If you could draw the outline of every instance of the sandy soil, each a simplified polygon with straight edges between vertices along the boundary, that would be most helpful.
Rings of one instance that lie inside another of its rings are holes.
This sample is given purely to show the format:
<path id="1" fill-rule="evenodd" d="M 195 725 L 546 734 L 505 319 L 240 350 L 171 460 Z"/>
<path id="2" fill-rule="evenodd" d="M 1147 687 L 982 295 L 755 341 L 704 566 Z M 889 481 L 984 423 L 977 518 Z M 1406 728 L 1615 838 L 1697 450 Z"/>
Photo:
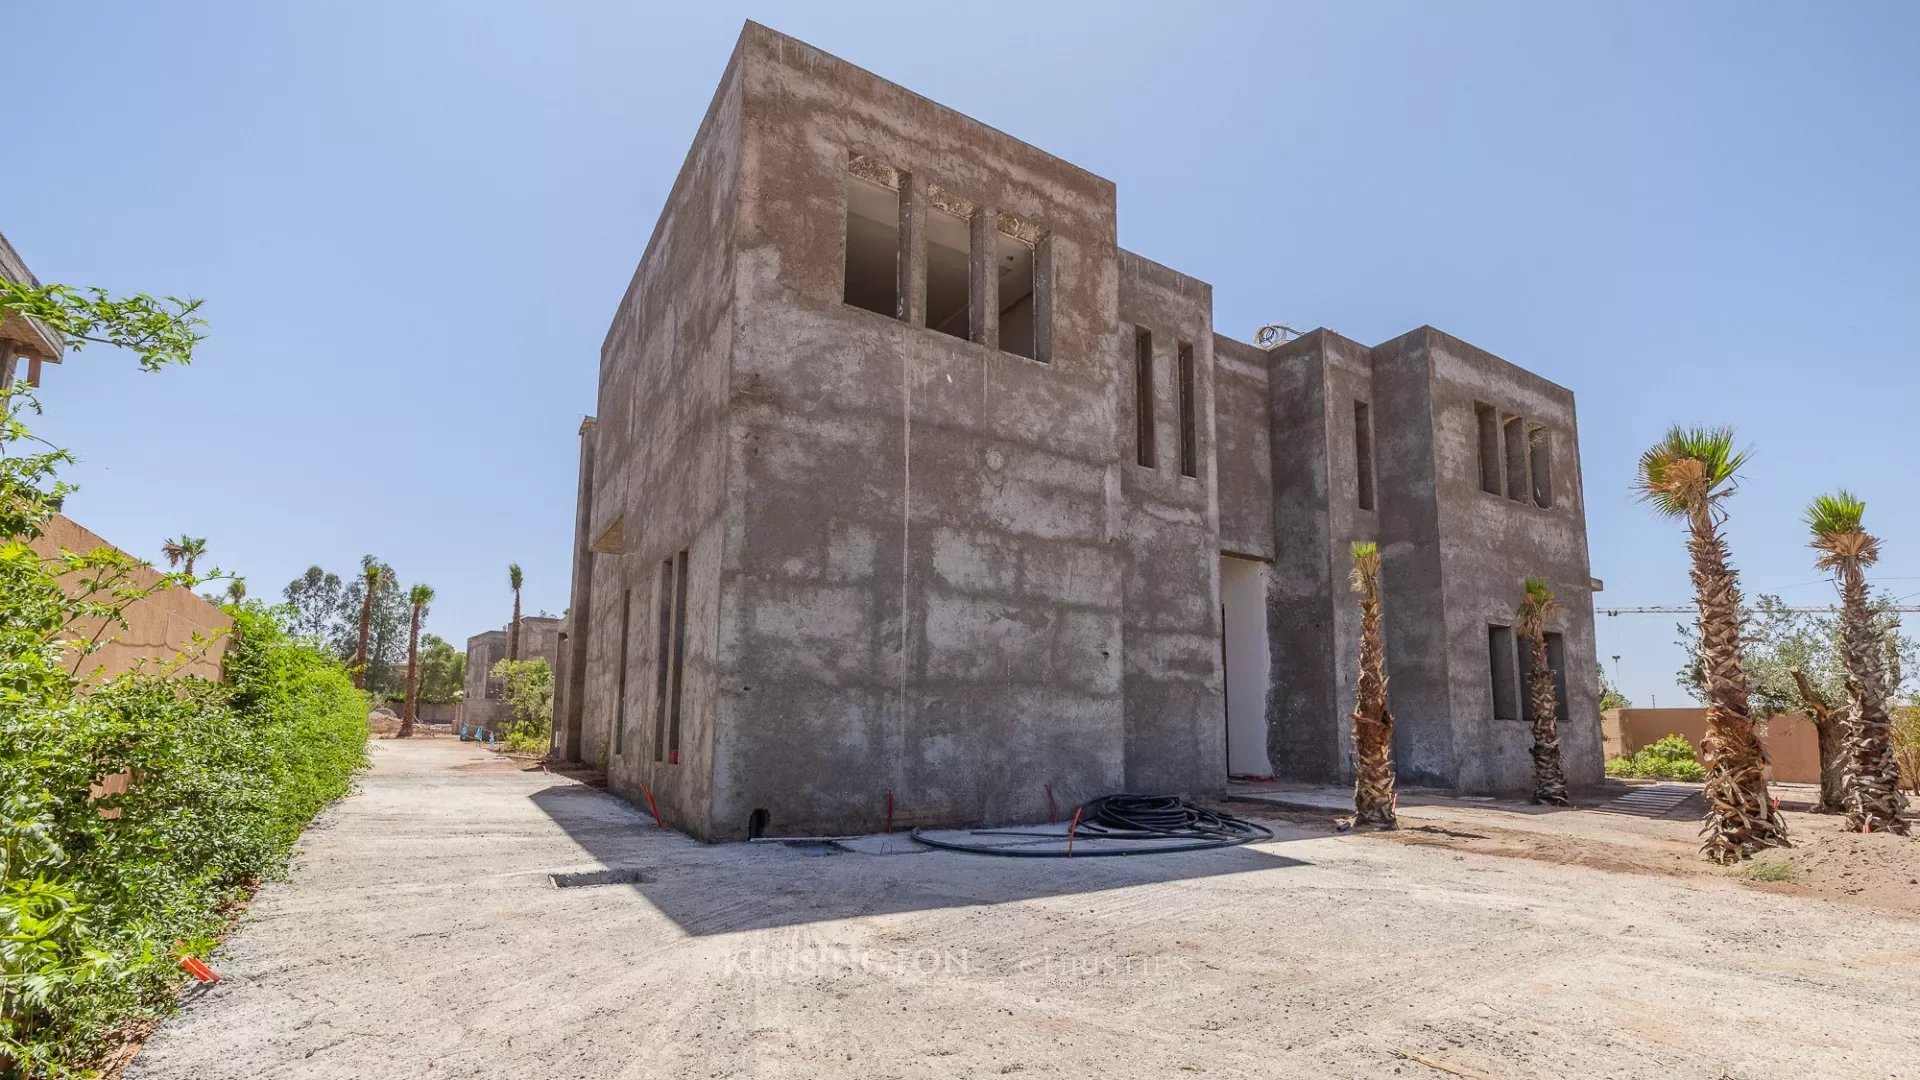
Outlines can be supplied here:
<path id="1" fill-rule="evenodd" d="M 1490 806 L 1413 808 L 1399 834 L 1334 835 L 1315 817 L 1272 814 L 1276 841 L 1242 848 L 1135 859 L 1018 860 L 875 845 L 873 855 L 769 845 L 700 846 L 593 788 L 452 740 L 378 742 L 363 792 L 325 813 L 292 880 L 266 887 L 213 964 L 226 978 L 159 1031 L 127 1075 L 143 1078 L 310 1077 L 1175 1077 L 1875 1077 L 1920 1075 L 1920 921 L 1859 876 L 1851 847 L 1893 838 L 1849 837 L 1795 849 L 1804 880 L 1758 884 L 1697 862 L 1686 823 L 1622 819 L 1591 810 L 1532 815 Z M 549 874 L 608 867 L 639 872 L 640 882 L 556 889 Z M 1807 817 L 1803 837 L 1831 821 Z"/>

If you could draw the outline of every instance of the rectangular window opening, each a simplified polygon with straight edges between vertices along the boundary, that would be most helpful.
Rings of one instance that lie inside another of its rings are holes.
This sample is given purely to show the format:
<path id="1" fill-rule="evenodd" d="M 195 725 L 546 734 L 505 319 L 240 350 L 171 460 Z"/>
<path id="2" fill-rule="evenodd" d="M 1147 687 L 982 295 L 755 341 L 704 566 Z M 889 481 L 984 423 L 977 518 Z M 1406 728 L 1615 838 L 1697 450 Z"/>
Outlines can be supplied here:
<path id="1" fill-rule="evenodd" d="M 1179 342 L 1177 346 L 1178 403 L 1179 409 L 1181 475 L 1188 477 L 1197 477 L 1197 408 L 1194 361 L 1191 344 Z"/>
<path id="2" fill-rule="evenodd" d="M 1551 436 L 1547 429 L 1535 426 L 1528 431 L 1528 448 L 1532 480 L 1532 494 L 1535 505 L 1541 508 L 1551 508 L 1553 504 L 1551 452 Z"/>
<path id="3" fill-rule="evenodd" d="M 1500 452 L 1500 430 L 1496 412 L 1490 404 L 1476 403 L 1481 489 L 1488 493 L 1498 495 L 1503 493 Z"/>
<path id="4" fill-rule="evenodd" d="M 1135 359 L 1134 402 L 1136 417 L 1136 460 L 1141 467 L 1157 468 L 1155 419 L 1154 408 L 1153 349 L 1151 332 L 1144 328 L 1136 328 L 1136 354 Z"/>
<path id="5" fill-rule="evenodd" d="M 656 762 L 665 760 L 669 683 L 671 672 L 670 644 L 673 619 L 672 600 L 674 585 L 674 560 L 670 558 L 662 561 L 657 589 L 657 605 L 658 617 L 655 641 L 656 665 L 653 755 Z"/>
<path id="6" fill-rule="evenodd" d="M 930 201 L 926 221 L 927 251 L 926 260 L 926 327 L 963 339 L 969 338 L 972 326 L 972 232 L 970 218 L 934 204 Z"/>
<path id="7" fill-rule="evenodd" d="M 856 158 L 845 179 L 846 214 L 845 239 L 844 303 L 893 318 L 900 318 L 901 224 L 901 194 L 897 186 L 889 186 L 878 179 L 891 171 Z"/>
<path id="8" fill-rule="evenodd" d="M 1515 721 L 1521 717 L 1521 696 L 1517 664 L 1515 636 L 1510 626 L 1488 625 L 1488 644 L 1494 719 Z"/>
<path id="9" fill-rule="evenodd" d="M 672 644 L 673 662 L 671 696 L 669 706 L 667 749 L 667 764 L 679 764 L 679 756 L 685 659 L 686 619 L 686 602 L 688 587 L 688 550 L 682 549 L 673 560 L 675 579 L 672 622 L 673 634 Z"/>
<path id="10" fill-rule="evenodd" d="M 1370 511 L 1375 510 L 1375 496 L 1373 462 L 1373 443 L 1370 416 L 1370 406 L 1366 402 L 1354 401 L 1356 471 L 1358 483 L 1358 505 L 1360 509 Z"/>
<path id="11" fill-rule="evenodd" d="M 1506 479 L 1506 497 L 1516 501 L 1526 501 L 1529 496 L 1527 485 L 1527 467 L 1524 420 L 1516 416 L 1505 420 L 1504 427 Z"/>
<path id="12" fill-rule="evenodd" d="M 998 321 L 999 345 L 1002 351 L 1045 362 L 1049 359 L 1040 349 L 1038 298 L 1037 294 L 1035 244 L 1003 231 L 996 231 L 995 236 L 995 269 L 998 279 Z"/>
<path id="13" fill-rule="evenodd" d="M 615 754 L 624 754 L 624 736 L 626 728 L 630 621 L 632 598 L 631 588 L 623 591 L 620 629 L 620 643 L 617 673 L 617 694 L 613 740 Z"/>

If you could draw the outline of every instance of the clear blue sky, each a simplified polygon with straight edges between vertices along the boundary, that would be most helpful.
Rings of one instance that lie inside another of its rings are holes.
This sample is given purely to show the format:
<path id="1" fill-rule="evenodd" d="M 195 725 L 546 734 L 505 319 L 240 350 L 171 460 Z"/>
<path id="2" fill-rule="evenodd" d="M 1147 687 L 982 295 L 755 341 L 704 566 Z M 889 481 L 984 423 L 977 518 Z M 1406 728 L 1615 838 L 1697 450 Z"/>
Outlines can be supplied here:
<path id="1" fill-rule="evenodd" d="M 1631 502 L 1627 488 L 1637 453 L 1673 421 L 1733 423 L 1758 452 L 1732 510 L 1731 539 L 1749 589 L 1826 602 L 1796 517 L 1809 496 L 1844 482 L 1869 499 L 1869 526 L 1887 540 L 1881 579 L 1900 593 L 1920 593 L 1920 512 L 1910 463 L 1920 327 L 1920 4 L 1548 4 L 969 5 L 965 17 L 903 5 L 550 2 L 21 4 L 9 12 L 0 226 L 44 280 L 206 297 L 210 336 L 193 368 L 152 377 L 99 350 L 50 371 L 43 431 L 85 455 L 72 514 L 127 548 L 154 556 L 162 536 L 191 531 L 266 596 L 312 562 L 343 571 L 369 550 L 440 591 L 428 628 L 457 641 L 506 619 L 505 563 L 526 566 L 529 610 L 565 608 L 579 417 L 593 410 L 598 346 L 743 20 L 751 15 L 1116 181 L 1124 246 L 1214 283 L 1219 328 L 1242 338 L 1264 321 L 1329 327 L 1370 344 L 1428 322 L 1570 386 L 1578 395 L 1593 566 L 1614 606 L 1690 599 L 1680 532 Z M 1679 704 L 1671 617 L 1601 619 L 1600 654 L 1638 703 Z"/>

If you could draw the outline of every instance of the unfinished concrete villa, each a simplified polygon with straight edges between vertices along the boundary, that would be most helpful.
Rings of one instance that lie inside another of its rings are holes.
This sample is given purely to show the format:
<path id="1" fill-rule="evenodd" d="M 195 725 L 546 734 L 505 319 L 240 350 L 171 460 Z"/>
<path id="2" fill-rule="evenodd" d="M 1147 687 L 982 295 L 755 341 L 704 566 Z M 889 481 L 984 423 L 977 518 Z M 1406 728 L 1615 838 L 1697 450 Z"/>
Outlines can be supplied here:
<path id="1" fill-rule="evenodd" d="M 556 713 L 558 751 L 605 766 L 612 790 L 639 800 L 644 783 L 668 824 L 708 840 L 1034 820 L 1102 793 L 1217 794 L 1236 776 L 1347 781 L 1359 616 L 1347 583 L 1352 541 L 1380 544 L 1398 771 L 1403 781 L 1478 793 L 1528 790 L 1527 658 L 1511 630 L 1526 576 L 1547 578 L 1565 608 L 1553 630 L 1567 772 L 1576 785 L 1602 777 L 1592 598 L 1572 393 L 1429 326 L 1371 347 L 1322 329 L 1264 348 L 1214 333 L 1210 285 L 1117 247 L 1115 184 L 787 36 L 747 24 L 602 347 L 596 417 L 583 424 L 569 632 Z"/>

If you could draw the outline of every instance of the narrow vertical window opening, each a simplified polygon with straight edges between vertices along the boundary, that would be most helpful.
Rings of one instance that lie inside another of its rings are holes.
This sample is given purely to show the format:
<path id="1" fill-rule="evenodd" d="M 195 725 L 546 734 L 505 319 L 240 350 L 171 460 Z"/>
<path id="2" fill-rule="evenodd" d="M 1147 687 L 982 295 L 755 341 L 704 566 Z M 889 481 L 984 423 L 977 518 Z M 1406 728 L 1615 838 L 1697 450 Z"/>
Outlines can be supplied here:
<path id="1" fill-rule="evenodd" d="M 1375 510 L 1375 493 L 1373 463 L 1374 456 L 1369 404 L 1362 401 L 1354 401 L 1356 472 L 1358 484 L 1357 498 L 1359 509 L 1370 511 Z"/>
<path id="2" fill-rule="evenodd" d="M 972 243 L 971 210 L 950 196 L 936 191 L 931 194 L 926 221 L 927 252 L 926 265 L 927 296 L 925 318 L 927 328 L 964 339 L 969 338 L 972 328 Z"/>
<path id="3" fill-rule="evenodd" d="M 1551 450 L 1551 433 L 1543 427 L 1532 427 L 1528 433 L 1528 447 L 1531 470 L 1533 502 L 1540 508 L 1551 508 L 1553 504 Z"/>
<path id="4" fill-rule="evenodd" d="M 1157 467 L 1153 374 L 1153 348 L 1151 331 L 1137 327 L 1135 338 L 1135 372 L 1133 397 L 1136 416 L 1136 460 L 1140 466 L 1150 468 Z"/>
<path id="5" fill-rule="evenodd" d="M 1506 478 L 1506 497 L 1516 501 L 1526 501 L 1529 497 L 1527 478 L 1527 464 L 1524 423 L 1522 418 L 1516 416 L 1506 419 L 1504 426 Z"/>
<path id="6" fill-rule="evenodd" d="M 632 596 L 631 588 L 623 591 L 620 627 L 619 659 L 616 679 L 617 685 L 616 692 L 617 696 L 613 740 L 615 754 L 624 754 L 624 736 L 627 724 L 627 701 L 630 623 Z"/>
<path id="7" fill-rule="evenodd" d="M 1498 495 L 1503 493 L 1500 452 L 1500 430 L 1496 413 L 1492 405 L 1476 402 L 1476 411 L 1481 489 L 1485 492 Z"/>
<path id="8" fill-rule="evenodd" d="M 653 754 L 655 762 L 665 760 L 667 733 L 667 719 L 671 665 L 672 600 L 674 584 L 674 560 L 669 558 L 662 561 L 657 589 L 657 623 L 655 641 L 656 663 Z"/>
<path id="9" fill-rule="evenodd" d="M 845 179 L 846 218 L 845 229 L 844 303 L 893 318 L 900 318 L 901 196 L 896 174 L 891 169 L 863 158 L 854 158 Z"/>
<path id="10" fill-rule="evenodd" d="M 1177 344 L 1177 363 L 1180 433 L 1180 452 L 1181 474 L 1187 477 L 1197 477 L 1198 469 L 1196 376 L 1192 347 L 1185 341 Z"/>
<path id="11" fill-rule="evenodd" d="M 1515 636 L 1510 626 L 1488 625 L 1488 643 L 1493 713 L 1496 720 L 1516 720 L 1521 718 L 1520 695 Z"/>
<path id="12" fill-rule="evenodd" d="M 672 650 L 673 654 L 672 688 L 669 709 L 667 752 L 667 764 L 678 764 L 679 757 L 685 660 L 686 616 L 686 601 L 688 589 L 688 550 L 682 549 L 674 559 L 674 575 L 675 581 L 672 620 L 673 630 Z"/>

